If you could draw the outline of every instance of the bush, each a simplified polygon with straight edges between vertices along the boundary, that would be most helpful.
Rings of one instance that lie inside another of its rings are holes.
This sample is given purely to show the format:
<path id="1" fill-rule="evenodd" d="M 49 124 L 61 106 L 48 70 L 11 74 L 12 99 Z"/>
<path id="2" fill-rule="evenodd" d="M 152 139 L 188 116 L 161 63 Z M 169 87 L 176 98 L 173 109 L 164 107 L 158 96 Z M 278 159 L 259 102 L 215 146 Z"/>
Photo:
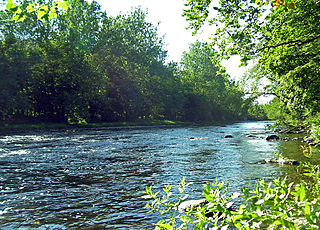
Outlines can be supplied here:
<path id="1" fill-rule="evenodd" d="M 146 193 L 153 201 L 147 205 L 151 212 L 157 212 L 166 218 L 157 223 L 155 229 L 214 229 L 320 229 L 320 196 L 319 198 L 320 173 L 319 166 L 315 166 L 310 164 L 305 164 L 297 168 L 302 172 L 302 177 L 300 183 L 288 182 L 287 178 L 280 179 L 276 179 L 269 183 L 262 180 L 255 185 L 254 189 L 242 188 L 240 193 L 228 194 L 228 183 L 219 182 L 204 185 L 203 194 L 208 202 L 206 205 L 189 210 L 183 213 L 178 212 L 179 205 L 188 197 L 185 193 L 187 185 L 184 178 L 179 185 L 171 186 L 165 186 L 162 192 L 153 192 L 151 187 L 147 187 Z M 173 194 L 178 191 L 178 195 Z"/>

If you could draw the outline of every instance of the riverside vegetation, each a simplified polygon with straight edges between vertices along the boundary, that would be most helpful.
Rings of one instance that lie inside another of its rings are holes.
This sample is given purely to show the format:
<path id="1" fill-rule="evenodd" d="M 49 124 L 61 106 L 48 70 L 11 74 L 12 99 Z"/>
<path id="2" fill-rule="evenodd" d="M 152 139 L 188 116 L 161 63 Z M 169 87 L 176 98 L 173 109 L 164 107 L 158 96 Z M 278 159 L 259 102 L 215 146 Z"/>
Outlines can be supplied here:
<path id="1" fill-rule="evenodd" d="M 177 186 L 164 186 L 162 193 L 152 191 L 152 187 L 147 187 L 146 194 L 154 201 L 146 206 L 152 210 L 150 212 L 157 212 L 167 218 L 158 222 L 155 229 L 231 229 L 235 227 L 238 229 L 319 229 L 320 225 L 320 200 L 319 196 L 320 176 L 320 167 L 309 164 L 304 164 L 298 168 L 302 176 L 300 182 L 288 182 L 287 178 L 278 178 L 269 183 L 262 180 L 258 181 L 253 189 L 246 188 L 242 188 L 241 193 L 228 194 L 228 183 L 218 182 L 204 185 L 203 194 L 209 203 L 201 207 L 191 208 L 184 213 L 179 213 L 178 208 L 182 201 L 187 198 L 186 191 L 188 185 L 184 179 Z"/>
<path id="2" fill-rule="evenodd" d="M 20 5 L 8 0 L 7 9 L 0 11 L 0 73 L 0 124 L 35 123 L 52 123 L 75 124 L 119 122 L 133 122 L 149 120 L 164 120 L 200 122 L 230 121 L 256 118 L 250 112 L 255 106 L 254 97 L 245 97 L 245 93 L 238 83 L 229 79 L 222 65 L 214 64 L 211 59 L 216 51 L 208 47 L 206 43 L 198 42 L 190 45 L 190 50 L 182 55 L 181 63 L 167 62 L 164 39 L 158 35 L 157 27 L 146 21 L 147 13 L 139 8 L 125 14 L 113 17 L 101 10 L 101 6 L 94 1 L 73 0 L 63 4 L 56 1 L 51 5 L 42 5 L 44 1 L 21 1 Z"/>
<path id="3" fill-rule="evenodd" d="M 8 1 L 8 11 L 0 11 L 1 21 L 1 77 L 0 118 L 2 123 L 43 121 L 48 122 L 76 123 L 143 120 L 148 119 L 165 119 L 189 121 L 210 121 L 233 120 L 248 118 L 265 118 L 265 114 L 283 125 L 308 128 L 314 140 L 320 138 L 319 76 L 320 2 L 313 0 L 221 0 L 218 5 L 212 1 L 195 0 L 186 2 L 185 16 L 195 33 L 206 23 L 216 27 L 210 44 L 198 42 L 190 46 L 190 51 L 183 54 L 181 63 L 166 63 L 162 38 L 158 36 L 156 27 L 145 21 L 146 15 L 140 8 L 125 15 L 111 17 L 100 10 L 99 3 L 71 0 L 68 7 L 55 5 L 66 9 L 63 13 L 50 14 L 49 10 L 43 12 L 30 10 L 30 3 L 26 1 L 17 6 Z M 262 228 L 277 229 L 319 229 L 319 165 L 304 164 L 298 168 L 301 173 L 301 182 L 290 182 L 286 179 L 275 179 L 270 184 L 260 180 L 254 189 L 242 188 L 242 194 L 229 195 L 223 182 L 205 186 L 203 192 L 209 204 L 179 215 L 176 208 L 183 199 L 186 185 L 184 179 L 179 186 L 165 186 L 163 196 L 147 187 L 147 194 L 155 200 L 148 207 L 168 217 L 157 224 L 157 229 L 174 229 L 178 227 L 200 229 L 226 229 L 230 227 L 242 229 Z M 240 54 L 243 64 L 254 59 L 256 64 L 244 77 L 242 85 L 229 79 L 220 64 L 221 59 Z M 252 101 L 262 93 L 272 94 L 276 96 L 268 105 L 258 106 Z M 249 82 L 253 82 L 253 96 L 245 98 L 245 89 Z M 178 188 L 180 195 L 171 197 L 173 188 Z M 231 209 L 234 200 L 243 202 Z M 263 80 L 269 83 L 263 88 L 259 85 Z"/>

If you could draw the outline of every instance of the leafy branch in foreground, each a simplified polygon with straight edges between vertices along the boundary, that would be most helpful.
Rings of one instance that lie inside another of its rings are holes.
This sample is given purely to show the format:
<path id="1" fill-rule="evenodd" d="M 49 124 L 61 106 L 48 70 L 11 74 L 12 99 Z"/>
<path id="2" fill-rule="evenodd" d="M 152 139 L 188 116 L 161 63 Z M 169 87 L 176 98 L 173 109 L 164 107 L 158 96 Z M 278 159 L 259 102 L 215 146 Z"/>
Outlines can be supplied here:
<path id="1" fill-rule="evenodd" d="M 164 195 L 160 196 L 160 192 L 152 192 L 152 186 L 146 188 L 146 193 L 149 198 L 153 199 L 153 202 L 151 204 L 147 204 L 146 207 L 150 209 L 150 213 L 154 212 L 155 213 L 159 213 L 167 219 L 162 221 L 159 221 L 156 229 L 171 229 L 171 226 L 176 226 L 180 220 L 186 223 L 188 223 L 191 221 L 185 217 L 187 216 L 181 216 L 178 212 L 178 208 L 182 201 L 183 201 L 189 197 L 184 195 L 186 188 L 191 184 L 186 184 L 185 178 L 183 178 L 179 185 L 165 185 L 162 191 Z M 178 195 L 174 195 L 172 191 L 177 188 L 179 192 Z"/>
<path id="2" fill-rule="evenodd" d="M 242 188 L 240 193 L 235 193 L 229 196 L 228 187 L 228 183 L 219 182 L 204 185 L 203 194 L 207 200 L 207 204 L 186 210 L 183 212 L 177 212 L 180 205 L 186 197 L 185 192 L 187 185 L 184 178 L 179 185 L 167 186 L 163 189 L 165 195 L 161 196 L 161 192 L 153 192 L 151 187 L 147 187 L 146 193 L 153 201 L 147 205 L 151 212 L 159 213 L 166 218 L 157 223 L 155 229 L 250 229 L 320 229 L 320 200 L 319 196 L 320 174 L 320 167 L 309 164 L 305 164 L 297 169 L 302 172 L 304 179 L 297 183 L 293 182 L 289 183 L 287 178 L 281 179 L 276 179 L 267 184 L 264 180 L 259 180 L 253 189 Z M 175 196 L 172 191 L 177 187 L 180 193 Z"/>
<path id="3" fill-rule="evenodd" d="M 37 14 L 37 18 L 42 21 L 46 20 L 50 20 L 57 17 L 60 11 L 65 10 L 63 11 L 67 11 L 69 7 L 69 2 L 68 0 L 58 1 L 54 1 L 51 5 L 47 4 L 31 3 L 16 4 L 11 0 L 7 0 L 6 9 L 10 11 L 14 15 L 11 19 L 17 22 L 18 21 L 23 21 L 27 18 L 28 14 L 35 13 Z"/>

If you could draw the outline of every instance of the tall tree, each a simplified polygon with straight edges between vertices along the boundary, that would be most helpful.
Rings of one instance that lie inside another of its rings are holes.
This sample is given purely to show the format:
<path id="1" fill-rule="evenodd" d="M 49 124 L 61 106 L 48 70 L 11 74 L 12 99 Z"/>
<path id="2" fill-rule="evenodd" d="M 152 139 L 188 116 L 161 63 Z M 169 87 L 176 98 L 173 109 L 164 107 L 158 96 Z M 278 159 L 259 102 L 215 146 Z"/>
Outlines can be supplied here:
<path id="1" fill-rule="evenodd" d="M 212 60 L 216 52 L 208 47 L 208 44 L 197 42 L 190 46 L 190 50 L 188 53 L 184 53 L 181 64 L 182 66 L 181 80 L 185 90 L 185 95 L 187 99 L 185 106 L 185 115 L 188 120 L 204 121 L 217 120 L 232 120 L 239 119 L 242 115 L 243 92 L 235 84 L 235 83 L 228 80 L 226 75 L 220 67 L 215 65 Z"/>
<path id="2" fill-rule="evenodd" d="M 26 111 L 30 109 L 28 105 L 28 98 L 24 90 L 26 86 L 27 80 L 30 76 L 29 68 L 31 59 L 26 49 L 21 42 L 12 35 L 7 35 L 3 41 L 0 41 L 0 109 L 0 122 L 5 120 L 10 121 L 13 115 L 23 116 Z"/>
<path id="3" fill-rule="evenodd" d="M 93 55 L 95 61 L 98 65 L 100 70 L 110 80 L 109 97 L 111 100 L 111 112 L 110 116 L 116 119 L 136 120 L 146 117 L 152 116 L 152 110 L 153 104 L 150 98 L 152 93 L 150 87 L 152 71 L 153 67 L 158 64 L 162 65 L 165 57 L 165 53 L 163 49 L 162 39 L 158 36 L 156 27 L 146 21 L 146 14 L 142 10 L 138 8 L 126 15 L 121 15 L 115 18 L 107 17 L 103 19 L 101 32 L 96 46 Z"/>

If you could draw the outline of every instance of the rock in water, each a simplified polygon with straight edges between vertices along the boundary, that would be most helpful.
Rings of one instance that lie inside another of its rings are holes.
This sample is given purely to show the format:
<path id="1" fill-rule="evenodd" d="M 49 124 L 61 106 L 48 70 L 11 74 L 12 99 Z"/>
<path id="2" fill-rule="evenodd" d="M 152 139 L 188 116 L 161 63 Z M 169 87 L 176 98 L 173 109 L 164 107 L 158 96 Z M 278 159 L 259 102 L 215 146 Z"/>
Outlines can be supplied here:
<path id="1" fill-rule="evenodd" d="M 290 159 L 285 159 L 279 158 L 281 159 L 271 158 L 266 158 L 266 159 L 256 162 L 256 164 L 265 164 L 269 163 L 287 165 L 299 165 L 299 161 Z"/>
<path id="2" fill-rule="evenodd" d="M 200 206 L 202 206 L 209 203 L 208 202 L 206 199 L 199 199 L 197 200 L 188 200 L 181 203 L 178 208 L 179 212 L 185 212 L 189 210 L 191 210 Z"/>
<path id="3" fill-rule="evenodd" d="M 269 141 L 279 140 L 280 139 L 279 136 L 275 135 L 270 135 L 266 137 L 266 140 Z"/>

